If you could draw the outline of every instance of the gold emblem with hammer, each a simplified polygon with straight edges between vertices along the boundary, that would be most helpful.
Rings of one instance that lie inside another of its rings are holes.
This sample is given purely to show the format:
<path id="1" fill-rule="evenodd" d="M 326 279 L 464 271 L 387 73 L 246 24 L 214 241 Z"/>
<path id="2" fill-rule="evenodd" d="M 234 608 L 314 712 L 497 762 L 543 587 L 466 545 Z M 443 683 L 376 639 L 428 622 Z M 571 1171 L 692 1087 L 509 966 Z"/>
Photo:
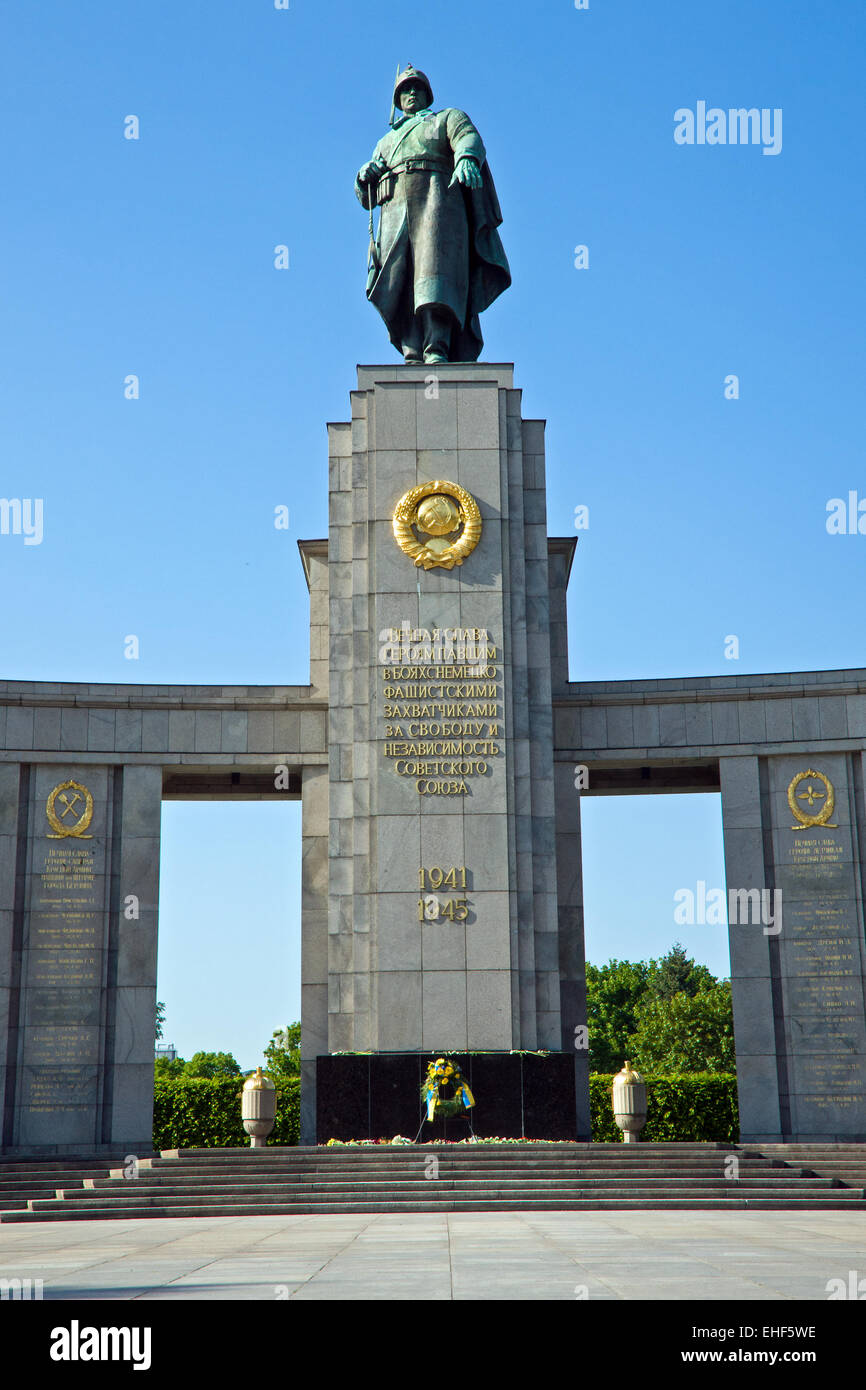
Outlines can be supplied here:
<path id="1" fill-rule="evenodd" d="M 85 833 L 92 819 L 94 806 L 93 797 L 87 788 L 73 780 L 68 780 L 54 788 L 49 795 L 46 806 L 46 814 L 54 833 L 48 832 L 47 838 L 94 838 Z M 57 802 L 63 808 L 58 810 Z"/>

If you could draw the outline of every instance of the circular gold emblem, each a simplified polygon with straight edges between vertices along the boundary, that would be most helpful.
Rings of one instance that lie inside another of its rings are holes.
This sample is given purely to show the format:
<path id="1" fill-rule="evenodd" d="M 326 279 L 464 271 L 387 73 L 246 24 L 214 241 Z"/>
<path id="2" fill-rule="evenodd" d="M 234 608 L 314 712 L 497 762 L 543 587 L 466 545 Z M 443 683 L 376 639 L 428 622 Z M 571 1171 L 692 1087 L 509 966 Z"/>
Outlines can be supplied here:
<path id="1" fill-rule="evenodd" d="M 482 522 L 478 504 L 466 490 L 452 482 L 437 480 L 411 489 L 397 502 L 392 521 L 394 536 L 402 551 L 413 558 L 415 566 L 427 570 L 437 565 L 449 569 L 460 564 L 474 550 L 481 536 Z M 416 530 L 430 537 L 426 542 L 418 538 Z"/>
<path id="2" fill-rule="evenodd" d="M 808 769 L 794 776 L 787 789 L 787 799 L 789 807 L 799 824 L 791 827 L 792 831 L 807 827 L 825 826 L 829 828 L 839 828 L 829 820 L 834 811 L 835 799 L 834 787 L 823 773 Z M 821 783 L 825 790 L 817 790 L 811 780 L 804 792 L 797 793 L 796 789 L 800 783 L 808 779 L 814 779 Z M 810 808 L 817 802 L 824 802 L 816 814 L 809 814 L 796 803 L 804 800 Z"/>
<path id="3" fill-rule="evenodd" d="M 55 787 L 49 795 L 46 806 L 46 815 L 55 833 L 48 832 L 48 838 L 94 838 L 85 833 L 92 819 L 94 806 L 93 797 L 87 788 L 73 780 L 69 780 Z"/>

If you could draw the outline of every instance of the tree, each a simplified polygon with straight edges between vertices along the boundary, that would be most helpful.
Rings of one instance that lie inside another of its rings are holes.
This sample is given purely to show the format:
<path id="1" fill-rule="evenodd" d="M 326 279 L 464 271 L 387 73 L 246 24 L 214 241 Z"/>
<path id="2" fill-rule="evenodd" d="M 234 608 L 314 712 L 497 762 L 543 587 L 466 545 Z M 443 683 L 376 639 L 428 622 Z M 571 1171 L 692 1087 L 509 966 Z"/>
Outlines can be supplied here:
<path id="1" fill-rule="evenodd" d="M 659 960 L 632 962 L 613 959 L 602 967 L 586 966 L 590 1071 L 618 1072 L 627 1058 L 648 1069 L 674 1072 L 734 1070 L 732 1006 L 729 982 L 719 982 L 707 967 L 696 963 L 678 942 Z"/>
<path id="2" fill-rule="evenodd" d="M 173 1079 L 183 1075 L 186 1064 L 183 1058 L 170 1058 L 166 1056 L 161 1056 L 156 1058 L 154 1066 L 154 1081 Z"/>
<path id="3" fill-rule="evenodd" d="M 603 966 L 586 965 L 587 1015 L 590 1071 L 617 1072 L 622 1066 L 625 1058 L 629 1056 L 629 1041 L 635 1032 L 639 1005 L 645 999 L 650 972 L 650 964 L 646 962 L 630 962 L 613 959 Z"/>
<path id="4" fill-rule="evenodd" d="M 265 1071 L 273 1082 L 278 1086 L 283 1082 L 300 1078 L 300 1050 L 301 1028 L 300 1022 L 295 1022 L 273 1033 L 271 1040 L 264 1051 Z"/>
<path id="5" fill-rule="evenodd" d="M 688 956 L 684 947 L 678 941 L 661 960 L 649 962 L 650 968 L 648 984 L 650 994 L 659 1000 L 668 1000 L 680 992 L 692 997 L 701 990 L 718 982 L 706 966 L 698 965 Z"/>
<path id="6" fill-rule="evenodd" d="M 165 1019 L 166 1005 L 162 1002 L 157 1000 L 156 1009 L 155 1036 L 156 1041 L 162 1040 L 164 1034 L 163 1029 Z"/>
<path id="7" fill-rule="evenodd" d="M 717 982 L 691 995 L 681 991 L 668 998 L 649 999 L 639 1010 L 637 1028 L 630 1042 L 629 1058 L 642 1070 L 669 1074 L 702 1071 L 717 1073 L 735 1071 L 735 1057 L 731 987 L 729 981 Z"/>
<path id="8" fill-rule="evenodd" d="M 223 1052 L 208 1052 L 200 1051 L 195 1053 L 190 1060 L 184 1063 L 181 1075 L 190 1078 L 241 1077 L 242 1073 L 240 1066 L 232 1054 Z"/>

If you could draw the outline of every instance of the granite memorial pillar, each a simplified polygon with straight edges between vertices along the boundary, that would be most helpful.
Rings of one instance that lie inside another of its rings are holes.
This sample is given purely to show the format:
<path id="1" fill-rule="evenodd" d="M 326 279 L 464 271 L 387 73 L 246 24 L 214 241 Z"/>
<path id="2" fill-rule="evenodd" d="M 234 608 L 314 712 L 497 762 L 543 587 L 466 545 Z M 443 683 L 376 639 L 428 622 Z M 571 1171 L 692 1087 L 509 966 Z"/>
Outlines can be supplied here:
<path id="1" fill-rule="evenodd" d="M 746 1141 L 841 1141 L 866 1137 L 866 1004 L 862 865 L 864 852 L 863 752 L 730 757 L 720 759 L 741 1137 Z"/>
<path id="2" fill-rule="evenodd" d="M 523 421 L 510 366 L 474 364 L 359 368 L 351 423 L 330 425 L 329 640 L 330 833 L 328 927 L 328 1052 L 412 1053 L 562 1049 L 554 803 L 549 588 L 542 421 Z M 305 994 L 305 1019 L 315 1014 L 313 985 Z"/>
<path id="3" fill-rule="evenodd" d="M 13 1156 L 116 1154 L 119 1147 L 144 1153 L 151 1152 L 156 972 L 156 931 L 162 772 L 160 767 L 7 762 L 0 767 L 0 1077 L 2 1084 L 2 1151 Z"/>

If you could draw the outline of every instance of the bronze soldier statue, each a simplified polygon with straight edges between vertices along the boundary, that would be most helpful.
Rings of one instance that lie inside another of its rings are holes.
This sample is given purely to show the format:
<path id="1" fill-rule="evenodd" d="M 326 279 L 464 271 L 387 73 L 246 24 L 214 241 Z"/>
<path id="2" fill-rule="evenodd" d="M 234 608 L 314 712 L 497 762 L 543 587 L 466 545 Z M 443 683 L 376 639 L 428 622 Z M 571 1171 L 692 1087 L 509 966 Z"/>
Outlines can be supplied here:
<path id="1" fill-rule="evenodd" d="M 372 159 L 359 170 L 355 191 L 364 208 L 381 207 L 379 227 L 368 278 L 367 295 L 385 321 L 392 342 L 407 362 L 477 361 L 483 345 L 479 315 L 511 284 L 511 274 L 498 231 L 502 216 L 480 135 L 465 112 L 452 108 L 434 113 L 432 87 L 424 73 L 410 66 L 397 77 L 393 101 L 396 111 L 387 134 L 377 143 Z"/>

